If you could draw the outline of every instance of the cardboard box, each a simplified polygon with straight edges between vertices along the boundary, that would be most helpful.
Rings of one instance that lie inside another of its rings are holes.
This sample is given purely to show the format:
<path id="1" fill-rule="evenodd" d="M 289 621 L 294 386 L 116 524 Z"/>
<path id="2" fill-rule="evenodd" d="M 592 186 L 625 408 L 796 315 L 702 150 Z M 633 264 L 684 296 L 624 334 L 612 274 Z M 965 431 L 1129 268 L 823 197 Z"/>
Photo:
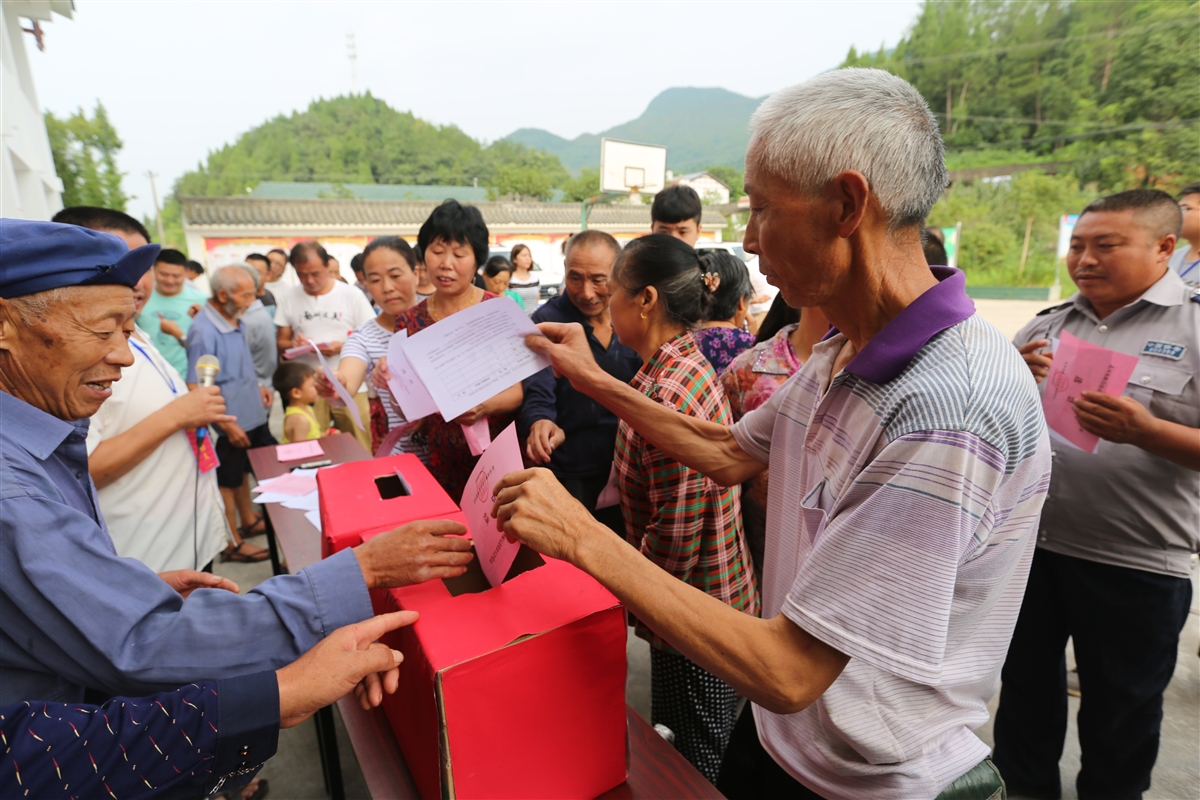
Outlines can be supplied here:
<path id="1" fill-rule="evenodd" d="M 390 634 L 384 641 L 404 653 L 398 692 L 385 698 L 384 707 L 422 798 L 593 798 L 626 780 L 626 626 L 624 612 L 616 598 L 588 575 L 564 562 L 543 558 L 523 547 L 505 583 L 490 589 L 477 562 L 464 577 L 373 593 L 377 613 L 409 608 L 422 614 L 415 624 Z"/>
<path id="2" fill-rule="evenodd" d="M 322 525 L 322 559 L 342 549 L 360 544 L 363 535 L 383 532 L 417 520 L 453 519 L 465 523 L 459 508 L 415 455 L 403 454 L 390 457 L 344 463 L 320 469 L 317 474 L 320 516 Z"/>

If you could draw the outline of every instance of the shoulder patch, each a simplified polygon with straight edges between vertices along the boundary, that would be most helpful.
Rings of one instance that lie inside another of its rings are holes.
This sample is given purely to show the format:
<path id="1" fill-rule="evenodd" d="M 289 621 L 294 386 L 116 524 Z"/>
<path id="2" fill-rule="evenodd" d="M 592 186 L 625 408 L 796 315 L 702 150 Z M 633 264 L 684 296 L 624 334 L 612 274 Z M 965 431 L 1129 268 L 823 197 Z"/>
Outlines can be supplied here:
<path id="1" fill-rule="evenodd" d="M 1057 311 L 1065 309 L 1073 305 L 1073 301 L 1069 301 L 1059 305 L 1047 308 L 1037 313 L 1036 316 L 1043 316 L 1048 315 Z"/>
<path id="2" fill-rule="evenodd" d="M 1180 360 L 1188 348 L 1184 345 L 1173 343 L 1160 341 L 1150 340 L 1144 346 L 1141 352 L 1142 355 L 1150 355 L 1159 356 L 1174 360 Z"/>

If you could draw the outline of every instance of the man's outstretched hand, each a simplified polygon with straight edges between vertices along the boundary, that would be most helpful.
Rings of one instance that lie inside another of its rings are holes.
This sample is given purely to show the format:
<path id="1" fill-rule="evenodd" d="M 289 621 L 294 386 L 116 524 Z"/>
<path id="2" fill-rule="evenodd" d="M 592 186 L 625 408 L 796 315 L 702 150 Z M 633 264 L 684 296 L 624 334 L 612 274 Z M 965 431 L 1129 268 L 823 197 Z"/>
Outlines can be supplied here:
<path id="1" fill-rule="evenodd" d="M 510 540 L 519 541 L 542 554 L 578 565 L 576 559 L 579 542 L 586 532 L 579 521 L 592 520 L 591 515 L 562 485 L 548 469 L 536 468 L 507 474 L 495 487 L 492 514 L 496 520 L 498 529 L 506 534 Z"/>
<path id="2" fill-rule="evenodd" d="M 599 367 L 595 360 L 582 325 L 578 323 L 558 323 L 544 322 L 536 325 L 543 335 L 528 335 L 524 340 L 530 350 L 550 357 L 555 374 L 569 379 L 573 387 L 582 391 L 606 375 Z"/>
<path id="3" fill-rule="evenodd" d="M 296 661 L 276 672 L 279 694 L 281 727 L 286 728 L 299 724 L 318 710 L 333 703 L 354 690 L 364 710 L 381 704 L 385 692 L 389 694 L 396 692 L 399 677 L 398 666 L 402 660 L 402 654 L 376 641 L 387 632 L 414 623 L 419 616 L 416 611 L 398 611 L 340 628 L 318 643 Z"/>
<path id="4" fill-rule="evenodd" d="M 457 538 L 466 532 L 466 527 L 458 522 L 439 520 L 414 522 L 375 537 L 354 549 L 368 588 L 389 588 L 416 584 L 432 579 L 452 578 L 463 574 L 472 558 L 470 539 Z"/>

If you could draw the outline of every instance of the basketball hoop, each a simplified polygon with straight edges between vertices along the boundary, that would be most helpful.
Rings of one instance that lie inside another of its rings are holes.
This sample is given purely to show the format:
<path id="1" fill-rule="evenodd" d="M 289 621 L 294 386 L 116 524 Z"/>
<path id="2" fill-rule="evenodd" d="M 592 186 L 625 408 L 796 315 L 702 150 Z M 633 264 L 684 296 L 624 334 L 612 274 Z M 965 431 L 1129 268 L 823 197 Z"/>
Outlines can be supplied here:
<path id="1" fill-rule="evenodd" d="M 655 195 L 665 187 L 667 147 L 603 138 L 601 144 L 600 193 L 584 201 L 581 208 L 581 224 L 585 231 L 592 206 L 601 203 L 609 203 L 626 196 L 631 204 L 641 204 L 643 193 Z"/>

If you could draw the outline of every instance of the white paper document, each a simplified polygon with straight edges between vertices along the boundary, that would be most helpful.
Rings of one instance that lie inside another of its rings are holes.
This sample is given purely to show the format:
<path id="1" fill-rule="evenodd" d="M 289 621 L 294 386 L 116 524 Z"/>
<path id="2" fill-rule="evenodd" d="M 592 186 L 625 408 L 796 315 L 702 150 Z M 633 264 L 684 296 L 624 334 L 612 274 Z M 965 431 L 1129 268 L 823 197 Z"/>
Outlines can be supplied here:
<path id="1" fill-rule="evenodd" d="M 322 526 L 319 511 L 313 510 L 304 512 L 306 519 L 316 528 L 318 532 L 322 531 Z"/>
<path id="2" fill-rule="evenodd" d="M 541 335 L 529 318 L 511 298 L 504 297 L 485 301 L 450 316 L 408 338 L 402 349 L 445 420 L 451 420 L 526 378 L 551 365 L 549 359 L 530 350 L 523 339 L 530 334 Z"/>
<path id="3" fill-rule="evenodd" d="M 313 343 L 299 348 L 293 348 L 293 350 L 300 350 L 306 348 L 317 356 L 322 370 L 326 378 L 332 386 L 337 398 L 329 400 L 331 406 L 336 407 L 344 406 L 348 408 L 355 423 L 361 430 L 369 430 L 363 423 L 356 403 L 345 387 L 338 381 L 333 371 L 329 366 L 324 356 Z"/>
<path id="4" fill-rule="evenodd" d="M 389 378 L 388 385 L 406 420 L 412 423 L 439 411 L 436 404 L 410 362 L 405 351 L 407 330 L 398 330 L 389 341 L 387 358 Z"/>
<path id="5" fill-rule="evenodd" d="M 497 520 L 491 516 L 493 486 L 506 475 L 524 468 L 514 422 L 497 437 L 479 459 L 465 487 L 460 506 L 466 518 L 474 543 L 477 557 L 488 581 L 494 587 L 500 584 L 511 567 L 519 549 L 519 543 L 509 541 L 502 532 L 497 530 Z"/>

